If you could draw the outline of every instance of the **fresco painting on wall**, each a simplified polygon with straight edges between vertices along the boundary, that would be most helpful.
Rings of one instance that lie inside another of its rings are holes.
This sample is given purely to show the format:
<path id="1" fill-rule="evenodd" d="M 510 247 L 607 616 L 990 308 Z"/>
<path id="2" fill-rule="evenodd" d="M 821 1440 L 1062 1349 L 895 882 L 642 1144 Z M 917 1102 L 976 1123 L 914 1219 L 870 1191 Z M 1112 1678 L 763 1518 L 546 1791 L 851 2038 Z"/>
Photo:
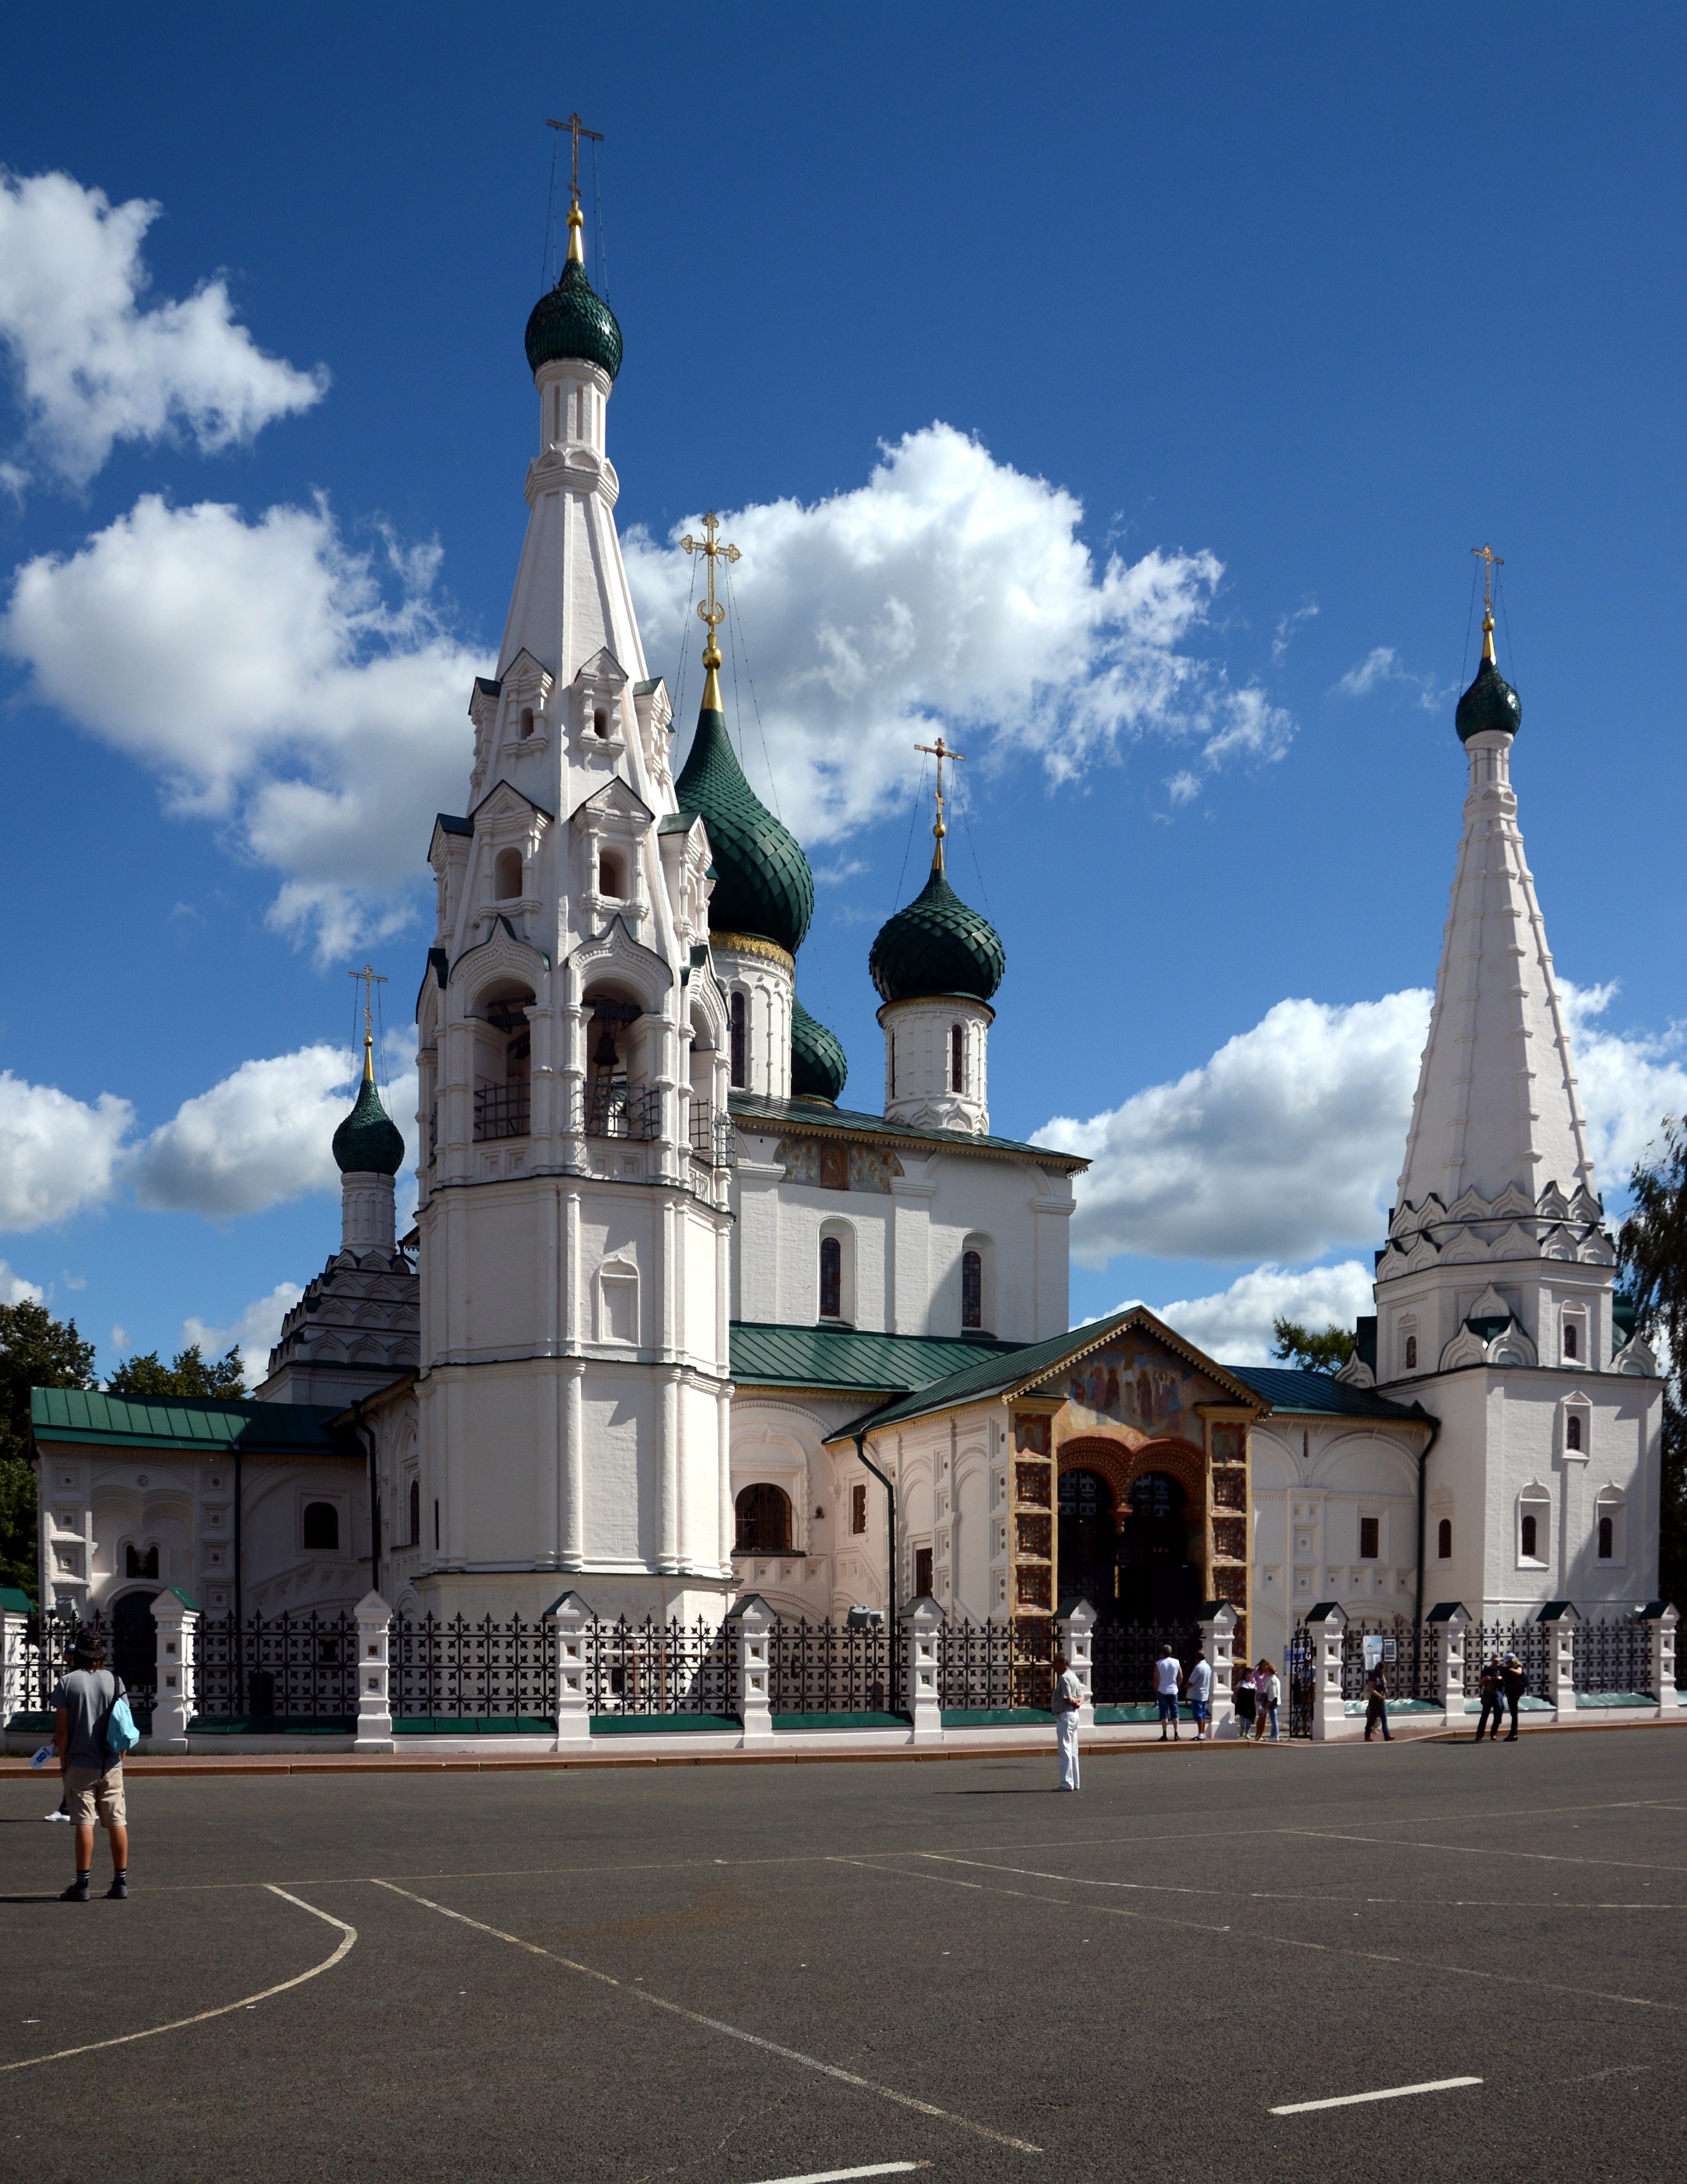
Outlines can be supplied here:
<path id="1" fill-rule="evenodd" d="M 1108 1423 L 1134 1429 L 1146 1437 L 1199 1439 L 1199 1422 L 1192 1408 L 1200 1392 L 1195 1374 L 1169 1362 L 1163 1353 L 1133 1346 L 1098 1351 L 1072 1374 L 1066 1393 L 1077 1422 Z"/>

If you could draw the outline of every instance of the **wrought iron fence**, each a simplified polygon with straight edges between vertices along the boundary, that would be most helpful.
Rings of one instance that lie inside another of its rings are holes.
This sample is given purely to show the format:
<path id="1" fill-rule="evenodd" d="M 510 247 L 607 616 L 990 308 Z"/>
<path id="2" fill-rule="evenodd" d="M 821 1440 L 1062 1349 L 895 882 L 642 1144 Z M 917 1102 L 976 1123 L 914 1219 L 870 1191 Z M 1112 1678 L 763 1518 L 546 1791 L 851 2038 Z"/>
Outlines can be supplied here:
<path id="1" fill-rule="evenodd" d="M 588 1702 L 591 1713 L 611 1715 L 735 1714 L 737 1711 L 737 1630 L 734 1624 L 713 1624 L 702 1617 L 689 1624 L 646 1618 L 643 1622 L 593 1620 L 587 1631 Z"/>
<path id="2" fill-rule="evenodd" d="M 196 1632 L 196 1719 L 315 1726 L 350 1722 L 356 1713 L 357 1622 L 350 1613 L 309 1614 L 204 1619 Z"/>
<path id="3" fill-rule="evenodd" d="M 1651 1626 L 1635 1615 L 1623 1618 L 1589 1621 L 1576 1627 L 1573 1643 L 1575 1689 L 1592 1694 L 1622 1693 L 1656 1695 L 1653 1681 Z"/>
<path id="4" fill-rule="evenodd" d="M 584 1109 L 585 1134 L 593 1137 L 649 1141 L 661 1136 L 662 1095 L 655 1087 L 593 1086 L 587 1094 Z"/>
<path id="5" fill-rule="evenodd" d="M 1467 1691 L 1475 1693 L 1483 1664 L 1489 1661 L 1502 1661 L 1514 1653 L 1526 1673 L 1528 1694 L 1538 1697 L 1545 1696 L 1551 1684 L 1551 1638 L 1549 1627 L 1532 1619 L 1521 1622 L 1471 1623 L 1466 1629 L 1465 1675 Z"/>
<path id="6" fill-rule="evenodd" d="M 1170 1649 L 1186 1673 L 1202 1652 L 1201 1633 L 1197 1624 L 1119 1624 L 1098 1625 L 1093 1638 L 1093 1689 L 1097 1704 L 1151 1703 L 1155 1696 L 1154 1664 Z"/>
<path id="7" fill-rule="evenodd" d="M 389 1704 L 394 1720 L 487 1724 L 512 1728 L 554 1719 L 556 1694 L 554 1652 L 548 1628 L 541 1620 L 437 1618 L 431 1614 L 418 1618 L 394 1617 L 389 1630 Z"/>
<path id="8" fill-rule="evenodd" d="M 904 1707 L 903 1648 L 893 1642 L 882 1616 L 838 1622 L 778 1621 L 771 1635 L 771 1711 L 784 1715 L 849 1713 L 900 1713 Z"/>
<path id="9" fill-rule="evenodd" d="M 949 1621 L 944 1626 L 939 1646 L 939 1692 L 942 1708 L 956 1711 L 999 1710 L 1029 1707 L 1046 1709 L 1050 1705 L 1050 1680 L 1053 1646 L 1051 1623 L 1049 1618 L 1018 1618 L 975 1624 L 963 1620 Z"/>

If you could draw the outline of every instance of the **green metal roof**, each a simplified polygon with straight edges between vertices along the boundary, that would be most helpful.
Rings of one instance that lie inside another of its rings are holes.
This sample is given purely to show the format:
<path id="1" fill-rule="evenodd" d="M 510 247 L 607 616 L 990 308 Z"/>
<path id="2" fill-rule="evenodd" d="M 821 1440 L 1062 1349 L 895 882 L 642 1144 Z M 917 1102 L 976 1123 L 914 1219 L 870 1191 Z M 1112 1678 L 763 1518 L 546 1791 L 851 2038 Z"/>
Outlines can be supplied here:
<path id="1" fill-rule="evenodd" d="M 829 1029 L 817 1022 L 794 996 L 791 1039 L 791 1085 L 793 1097 L 817 1098 L 834 1104 L 848 1078 L 848 1063 L 840 1043 Z"/>
<path id="2" fill-rule="evenodd" d="M 1521 727 L 1522 714 L 1520 700 L 1516 692 L 1500 674 L 1495 663 L 1484 656 L 1473 681 L 1460 699 L 1456 712 L 1456 729 L 1462 743 L 1478 733 L 1496 731 L 1514 735 Z"/>
<path id="3" fill-rule="evenodd" d="M 733 1322 L 730 1328 L 732 1380 L 740 1386 L 788 1386 L 887 1395 L 917 1389 L 953 1375 L 963 1365 L 994 1362 L 1019 1346 L 983 1340 L 907 1336 L 816 1325 Z"/>
<path id="4" fill-rule="evenodd" d="M 544 363 L 560 359 L 587 360 L 600 367 L 613 382 L 622 364 L 622 334 L 614 314 L 592 288 L 582 263 L 570 258 L 554 287 L 544 293 L 533 308 L 526 330 L 525 344 L 529 366 L 536 374 Z"/>
<path id="5" fill-rule="evenodd" d="M 99 1390 L 31 1388 L 31 1419 L 36 1439 L 114 1446 L 186 1448 L 211 1453 L 235 1451 L 304 1456 L 342 1453 L 329 1429 L 344 1407 L 240 1401 L 218 1398 L 140 1398 L 114 1396 Z"/>
<path id="6" fill-rule="evenodd" d="M 331 1153 L 341 1173 L 371 1173 L 393 1176 L 403 1165 L 405 1146 L 404 1137 L 386 1111 L 371 1074 L 364 1078 L 354 1106 L 337 1128 L 331 1141 Z"/>
<path id="7" fill-rule="evenodd" d="M 870 1140 L 919 1147 L 941 1147 L 957 1151 L 1005 1153 L 1032 1157 L 1043 1166 L 1075 1173 L 1088 1167 L 1088 1159 L 1007 1138 L 956 1130 L 916 1129 L 855 1111 L 818 1109 L 811 1101 L 782 1100 L 746 1093 L 732 1093 L 729 1100 L 731 1112 L 743 1126 L 781 1132 L 799 1128 L 813 1134 L 845 1139 Z"/>
<path id="8" fill-rule="evenodd" d="M 955 994 L 988 1002 L 1001 983 L 1006 958 L 1000 939 L 988 921 L 962 901 L 949 885 L 941 863 L 940 844 L 927 883 L 919 896 L 892 916 L 880 930 L 870 952 L 869 973 L 883 1002 Z"/>
<path id="9" fill-rule="evenodd" d="M 706 822 L 716 876 L 710 907 L 710 929 L 762 938 L 794 955 L 808 929 L 814 909 L 814 883 L 808 861 L 794 835 L 762 805 L 746 779 L 731 744 L 722 713 L 711 708 L 700 710 L 693 741 L 674 791 L 681 811 L 701 816 Z"/>
<path id="10" fill-rule="evenodd" d="M 857 1420 L 833 1439 L 857 1430 L 881 1429 L 964 1403 L 988 1400 L 1011 1391 L 1022 1391 L 1047 1378 L 1067 1360 L 1090 1352 L 1131 1323 L 1184 1357 L 1218 1384 L 1227 1380 L 1244 1398 L 1256 1391 L 1239 1383 L 1242 1376 L 1210 1359 L 1142 1306 L 1135 1306 L 1033 1345 L 1022 1346 L 978 1362 Z"/>
<path id="11" fill-rule="evenodd" d="M 1365 1389 L 1344 1384 L 1328 1374 L 1291 1368 L 1236 1366 L 1226 1368 L 1267 1401 L 1273 1412 L 1322 1415 L 1333 1414 L 1395 1418 L 1421 1424 L 1428 1416 L 1417 1405 L 1403 1405 Z"/>

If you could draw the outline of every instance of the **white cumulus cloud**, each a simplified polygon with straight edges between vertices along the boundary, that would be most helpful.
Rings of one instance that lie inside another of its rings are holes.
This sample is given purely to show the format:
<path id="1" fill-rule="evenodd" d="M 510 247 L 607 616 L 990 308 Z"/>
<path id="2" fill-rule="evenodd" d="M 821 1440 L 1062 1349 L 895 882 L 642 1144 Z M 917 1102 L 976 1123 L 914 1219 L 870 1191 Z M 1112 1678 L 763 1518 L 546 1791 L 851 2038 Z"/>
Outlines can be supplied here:
<path id="1" fill-rule="evenodd" d="M 42 1287 L 15 1273 L 6 1262 L 0 1260 L 0 1304 L 15 1305 L 25 1302 L 40 1303 L 45 1293 Z"/>
<path id="2" fill-rule="evenodd" d="M 1271 1362 L 1274 1319 L 1286 1317 L 1319 1332 L 1330 1324 L 1350 1330 L 1357 1317 L 1373 1309 L 1371 1268 L 1355 1259 L 1335 1264 L 1296 1271 L 1268 1262 L 1244 1273 L 1220 1292 L 1155 1306 L 1159 1317 L 1219 1362 L 1238 1365 L 1264 1365 Z"/>
<path id="3" fill-rule="evenodd" d="M 206 453 L 250 440 L 269 421 L 312 406 L 327 389 L 326 370 L 305 372 L 262 352 L 237 320 L 225 280 L 206 281 L 186 300 L 142 304 L 150 280 L 141 254 L 143 237 L 162 207 L 138 198 L 114 207 L 104 193 L 60 172 L 20 178 L 0 171 L 0 339 L 12 362 L 27 427 L 19 460 L 6 465 L 8 482 L 19 489 L 32 469 L 52 471 L 74 484 L 83 485 L 102 467 L 118 440 L 152 442 L 185 432 Z"/>
<path id="4" fill-rule="evenodd" d="M 1079 1262 L 1094 1267 L 1122 1252 L 1218 1262 L 1258 1258 L 1296 1262 L 1379 1237 L 1405 1142 L 1418 1058 L 1426 1036 L 1430 995 L 1417 989 L 1343 1007 L 1288 999 L 1178 1080 L 1139 1090 L 1115 1109 L 1083 1121 L 1058 1117 L 1037 1134 L 1038 1142 L 1090 1156 L 1094 1166 L 1077 1183 L 1072 1248 Z"/>
<path id="5" fill-rule="evenodd" d="M 53 1087 L 34 1084 L 0 1071 L 0 1230 L 29 1231 L 103 1204 L 110 1195 L 120 1156 L 135 1116 L 129 1102 L 107 1092 L 88 1105 Z"/>
<path id="6" fill-rule="evenodd" d="M 757 772 L 761 753 L 748 683 L 752 673 L 782 815 L 805 841 L 820 844 L 845 833 L 905 790 L 912 743 L 941 727 L 972 737 L 975 752 L 1030 750 L 1058 781 L 1148 735 L 1166 739 L 1183 754 L 1182 773 L 1196 784 L 1228 760 L 1279 757 L 1294 725 L 1256 687 L 1233 687 L 1222 666 L 1183 649 L 1205 620 L 1223 570 L 1212 554 L 1152 550 L 1135 561 L 1098 560 L 1079 537 L 1083 505 L 1071 493 L 997 461 L 978 442 L 939 422 L 885 447 L 866 483 L 807 506 L 791 499 L 749 506 L 726 517 L 727 533 L 745 556 L 732 577 L 741 632 L 722 632 L 738 649 L 748 765 Z M 693 569 L 676 542 L 695 517 L 660 543 L 635 528 L 625 550 L 649 655 L 671 676 L 685 639 Z M 694 622 L 687 708 L 698 688 Z"/>
<path id="7" fill-rule="evenodd" d="M 1619 981 L 1584 988 L 1561 978 L 1559 981 L 1584 1106 L 1592 1137 L 1598 1183 L 1607 1204 L 1623 1195 L 1632 1167 L 1655 1146 L 1661 1147 L 1661 1125 L 1665 1116 L 1687 1117 L 1687 1059 L 1681 1026 L 1672 1025 L 1662 1034 L 1613 1032 L 1601 1022 L 1620 989 Z"/>
<path id="8" fill-rule="evenodd" d="M 70 555 L 40 555 L 20 568 L 0 630 L 0 646 L 31 671 L 33 694 L 163 777 L 173 806 L 231 824 L 243 849 L 281 877 L 271 920 L 284 929 L 313 933 L 323 956 L 337 956 L 405 922 L 436 810 L 456 808 L 466 784 L 472 746 L 465 710 L 472 677 L 491 663 L 446 634 L 430 602 L 438 555 L 388 545 L 381 559 L 345 543 L 326 506 L 272 508 L 254 521 L 225 504 L 175 508 L 151 494 Z"/>
<path id="9" fill-rule="evenodd" d="M 303 1286 L 284 1279 L 267 1295 L 250 1302 L 230 1326 L 213 1326 L 191 1315 L 183 1324 L 183 1345 L 197 1344 L 206 1357 L 221 1357 L 234 1344 L 241 1348 L 248 1389 L 256 1386 L 266 1376 L 268 1355 L 278 1338 L 285 1313 L 304 1295 Z"/>

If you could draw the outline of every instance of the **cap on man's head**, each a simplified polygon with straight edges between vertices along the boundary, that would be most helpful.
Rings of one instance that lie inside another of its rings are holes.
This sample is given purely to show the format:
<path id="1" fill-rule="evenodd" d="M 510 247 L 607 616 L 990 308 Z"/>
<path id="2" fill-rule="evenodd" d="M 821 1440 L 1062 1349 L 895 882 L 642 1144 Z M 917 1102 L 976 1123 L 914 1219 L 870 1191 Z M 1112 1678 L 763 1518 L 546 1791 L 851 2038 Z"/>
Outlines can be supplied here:
<path id="1" fill-rule="evenodd" d="M 76 1659 L 91 1662 L 103 1661 L 106 1652 L 106 1644 L 103 1637 L 96 1631 L 83 1631 L 77 1634 L 73 1644 L 73 1652 Z"/>

